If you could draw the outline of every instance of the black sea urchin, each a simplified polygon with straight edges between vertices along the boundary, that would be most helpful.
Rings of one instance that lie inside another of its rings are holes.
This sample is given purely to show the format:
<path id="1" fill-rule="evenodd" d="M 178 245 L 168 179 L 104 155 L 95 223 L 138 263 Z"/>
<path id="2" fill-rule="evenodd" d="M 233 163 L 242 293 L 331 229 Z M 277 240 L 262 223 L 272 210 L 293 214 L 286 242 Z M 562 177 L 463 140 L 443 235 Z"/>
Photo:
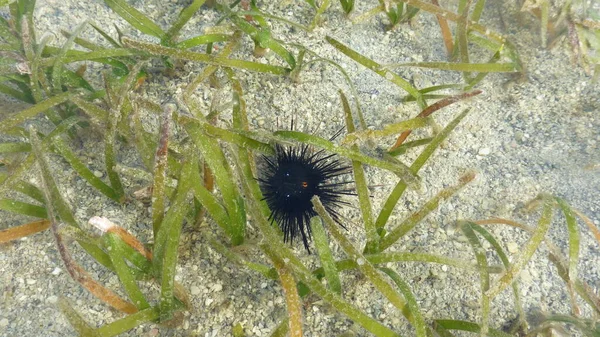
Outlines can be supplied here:
<path id="1" fill-rule="evenodd" d="M 352 195 L 355 194 L 342 187 L 349 181 L 341 182 L 332 181 L 336 177 L 348 173 L 350 167 L 343 165 L 338 159 L 331 159 L 336 155 L 323 155 L 323 150 L 313 152 L 311 147 L 305 145 L 297 147 L 284 147 L 276 144 L 276 153 L 274 157 L 264 157 L 266 167 L 262 175 L 258 179 L 264 197 L 271 211 L 269 219 L 272 223 L 277 223 L 283 232 L 285 242 L 292 242 L 297 236 L 301 235 L 304 246 L 310 254 L 309 243 L 311 235 L 310 219 L 317 214 L 313 209 L 311 198 L 317 194 L 325 208 L 336 222 L 345 228 L 340 222 L 339 205 L 348 204 L 340 199 L 343 194 Z"/>

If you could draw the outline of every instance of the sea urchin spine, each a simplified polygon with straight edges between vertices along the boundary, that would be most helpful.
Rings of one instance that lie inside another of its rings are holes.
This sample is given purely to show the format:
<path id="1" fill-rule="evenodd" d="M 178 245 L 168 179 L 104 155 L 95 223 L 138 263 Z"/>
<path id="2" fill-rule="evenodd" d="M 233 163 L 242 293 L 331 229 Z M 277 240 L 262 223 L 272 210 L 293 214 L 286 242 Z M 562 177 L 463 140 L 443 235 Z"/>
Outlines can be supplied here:
<path id="1" fill-rule="evenodd" d="M 333 181 L 335 177 L 348 173 L 350 167 L 343 165 L 338 159 L 332 159 L 335 155 L 323 155 L 323 150 L 313 152 L 311 147 L 305 145 L 297 147 L 286 147 L 277 144 L 275 157 L 264 157 L 266 165 L 264 172 L 258 179 L 264 197 L 271 211 L 269 219 L 272 224 L 276 222 L 283 232 L 285 242 L 293 242 L 294 238 L 301 236 L 305 248 L 310 254 L 309 243 L 311 236 L 310 219 L 317 214 L 313 209 L 311 198 L 317 194 L 326 209 L 340 226 L 344 227 L 341 223 L 338 208 L 347 202 L 341 200 L 341 195 L 354 195 L 351 191 L 342 187 L 350 182 L 337 182 Z"/>

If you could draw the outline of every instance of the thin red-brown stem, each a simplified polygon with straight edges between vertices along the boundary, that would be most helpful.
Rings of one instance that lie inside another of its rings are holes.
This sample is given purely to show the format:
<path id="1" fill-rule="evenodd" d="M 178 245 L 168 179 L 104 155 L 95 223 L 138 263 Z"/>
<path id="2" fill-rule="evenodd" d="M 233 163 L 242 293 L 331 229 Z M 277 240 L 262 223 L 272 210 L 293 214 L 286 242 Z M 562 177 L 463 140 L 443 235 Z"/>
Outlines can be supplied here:
<path id="1" fill-rule="evenodd" d="M 451 56 L 453 52 L 453 40 L 449 25 L 447 20 L 441 15 L 436 15 L 437 20 L 440 27 L 444 43 L 447 50 L 448 57 L 449 56 Z M 437 0 L 432 0 L 433 4 L 439 7 L 439 4 Z"/>
<path id="2" fill-rule="evenodd" d="M 533 232 L 534 228 L 531 227 L 524 224 L 522 224 L 512 220 L 500 218 L 492 218 L 488 219 L 476 221 L 473 222 L 479 225 L 498 224 L 505 224 L 513 227 L 520 228 L 528 232 Z"/>
<path id="3" fill-rule="evenodd" d="M 442 108 L 467 98 L 473 97 L 482 93 L 482 90 L 473 90 L 475 91 L 468 92 L 458 95 L 447 97 L 431 105 L 426 108 L 417 116 L 422 118 L 427 117 L 436 111 Z M 398 138 L 396 142 L 388 151 L 392 151 L 402 145 L 403 143 L 408 137 L 412 132 L 412 130 L 409 130 L 402 133 Z"/>
<path id="4" fill-rule="evenodd" d="M 137 312 L 137 308 L 131 303 L 124 300 L 109 289 L 103 286 L 96 281 L 81 267 L 74 261 L 67 249 L 62 237 L 59 233 L 57 224 L 53 222 L 51 228 L 55 238 L 60 255 L 70 276 L 99 299 L 118 310 L 128 314 L 131 314 Z"/>
<path id="5" fill-rule="evenodd" d="M 575 64 L 576 63 L 580 60 L 581 56 L 579 50 L 580 52 L 580 42 L 575 26 L 575 25 L 571 19 L 567 20 L 568 35 L 569 44 L 570 43 L 572 48 L 573 56 L 572 62 Z"/>
<path id="6" fill-rule="evenodd" d="M 574 209 L 574 213 L 578 215 L 580 218 L 586 225 L 590 231 L 591 231 L 598 243 L 599 245 L 600 243 L 600 229 L 594 224 L 592 220 L 580 212 Z"/>
<path id="7" fill-rule="evenodd" d="M 165 196 L 165 188 L 168 165 L 168 149 L 169 143 L 171 119 L 173 110 L 170 106 L 166 106 L 163 110 L 161 118 L 161 124 L 159 144 L 155 156 L 155 160 L 152 195 L 153 201 L 152 209 L 153 231 L 155 238 L 159 231 L 164 217 L 166 203 Z"/>
<path id="8" fill-rule="evenodd" d="M 248 0 L 242 0 L 240 4 L 242 8 L 246 11 L 249 11 L 250 9 L 250 5 Z M 245 20 L 249 22 L 255 21 L 254 20 L 253 16 L 249 15 L 245 15 Z"/>

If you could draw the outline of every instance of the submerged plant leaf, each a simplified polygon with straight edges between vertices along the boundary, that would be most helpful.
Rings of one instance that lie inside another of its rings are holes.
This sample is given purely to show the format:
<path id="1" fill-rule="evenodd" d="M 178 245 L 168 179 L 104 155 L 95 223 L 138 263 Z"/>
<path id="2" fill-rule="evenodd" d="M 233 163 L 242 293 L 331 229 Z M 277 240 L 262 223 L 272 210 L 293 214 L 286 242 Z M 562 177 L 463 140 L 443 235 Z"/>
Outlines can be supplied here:
<path id="1" fill-rule="evenodd" d="M 278 66 L 249 61 L 238 59 L 233 59 L 216 56 L 178 49 L 160 46 L 133 40 L 129 38 L 123 38 L 123 41 L 126 46 L 136 49 L 142 50 L 151 54 L 161 56 L 169 56 L 174 58 L 205 63 L 213 65 L 238 68 L 252 71 L 268 73 L 276 75 L 284 75 L 289 73 L 290 69 Z"/>
<path id="2" fill-rule="evenodd" d="M 6 229 L 0 231 L 0 244 L 19 239 L 45 230 L 49 228 L 51 224 L 51 222 L 47 220 L 40 220 L 33 222 L 29 223 L 18 226 L 16 226 Z"/>
<path id="3" fill-rule="evenodd" d="M 408 319 L 414 325 L 414 316 L 411 312 L 406 301 L 389 283 L 385 281 L 383 277 L 379 272 L 354 246 L 335 224 L 333 220 L 321 203 L 318 196 L 314 196 L 312 200 L 315 210 L 324 221 L 328 229 L 333 236 L 344 250 L 346 254 L 356 260 L 357 267 L 365 277 L 369 279 L 374 287 Z"/>
<path id="4" fill-rule="evenodd" d="M 404 221 L 389 231 L 390 232 L 381 239 L 380 250 L 383 251 L 388 248 L 400 238 L 410 231 L 428 215 L 439 206 L 440 202 L 448 199 L 458 192 L 461 189 L 475 178 L 475 172 L 469 172 L 461 177 L 458 184 L 454 186 L 446 188 L 429 200 L 417 211 L 412 214 Z"/>
<path id="5" fill-rule="evenodd" d="M 47 99 L 31 107 L 21 111 L 11 116 L 0 121 L 0 131 L 6 131 L 27 120 L 41 113 L 46 111 L 51 108 L 68 100 L 72 96 L 76 94 L 72 92 L 65 92 Z"/>
<path id="6" fill-rule="evenodd" d="M 314 240 L 314 244 L 324 272 L 325 277 L 327 280 L 329 288 L 336 293 L 341 295 L 341 283 L 332 253 L 329 247 L 329 242 L 321 220 L 317 217 L 313 217 L 310 222 L 311 230 Z"/>
<path id="7" fill-rule="evenodd" d="M 21 214 L 44 219 L 48 217 L 45 207 L 27 203 L 20 201 L 12 199 L 0 199 L 0 210 L 8 211 L 14 213 Z"/>
<path id="8" fill-rule="evenodd" d="M 123 0 L 105 0 L 104 2 L 120 16 L 134 27 L 146 34 L 154 36 L 161 39 L 165 39 L 166 33 L 162 29 L 149 18 L 145 15 L 133 7 Z"/>
<path id="9" fill-rule="evenodd" d="M 456 117 L 438 134 L 432 140 L 416 159 L 410 167 L 412 173 L 416 174 L 430 157 L 440 144 L 448 137 L 450 133 L 468 113 L 470 109 L 466 109 Z M 401 180 L 396 185 L 388 197 L 383 206 L 376 221 L 376 228 L 383 228 L 387 222 L 398 201 L 406 189 L 407 186 L 405 182 Z"/>
<path id="10" fill-rule="evenodd" d="M 552 217 L 552 205 L 550 197 L 546 196 L 542 196 L 544 201 L 542 215 L 538 223 L 538 226 L 530 239 L 512 265 L 494 284 L 487 292 L 487 296 L 492 300 L 504 289 L 513 282 L 513 279 L 517 277 L 520 272 L 529 261 L 544 239 L 550 225 Z"/>
<path id="11" fill-rule="evenodd" d="M 398 75 L 386 69 L 380 64 L 368 58 L 353 50 L 331 37 L 327 36 L 326 39 L 330 44 L 355 61 L 359 63 L 400 87 L 416 99 L 421 108 L 425 108 L 426 104 L 419 90 Z"/>
<path id="12" fill-rule="evenodd" d="M 271 252 L 265 251 L 273 263 L 279 275 L 280 281 L 283 288 L 286 300 L 288 314 L 289 334 L 290 337 L 302 337 L 302 306 L 293 274 L 286 265 L 286 263 L 278 256 L 274 254 L 268 254 Z"/>
<path id="13" fill-rule="evenodd" d="M 428 335 L 427 326 L 424 319 L 422 315 L 416 299 L 413 293 L 410 289 L 409 284 L 400 277 L 394 270 L 387 268 L 378 268 L 382 271 L 388 275 L 394 282 L 399 289 L 406 300 L 409 310 L 414 317 L 413 323 L 415 327 L 417 337 L 424 337 Z"/>
<path id="14" fill-rule="evenodd" d="M 169 29 L 165 34 L 163 38 L 163 43 L 169 44 L 173 42 L 172 40 L 178 35 L 181 29 L 201 7 L 204 4 L 205 0 L 194 0 L 189 6 L 185 8 L 180 12 L 179 16 Z"/>
<path id="15" fill-rule="evenodd" d="M 122 249 L 122 245 L 118 242 L 120 239 L 115 233 L 106 233 L 104 236 L 107 247 L 107 251 L 111 259 L 114 268 L 124 289 L 132 302 L 136 306 L 138 310 L 143 310 L 149 308 L 149 305 L 144 295 L 139 288 L 136 282 L 134 274 L 125 261 L 126 254 L 124 249 Z"/>
<path id="16" fill-rule="evenodd" d="M 78 229 L 79 225 L 74 218 L 68 206 L 62 198 L 51 174 L 47 161 L 43 152 L 42 144 L 37 135 L 35 130 L 32 126 L 30 129 L 30 137 L 32 145 L 39 167 L 42 172 L 46 202 L 48 206 L 48 212 L 52 230 L 55 237 L 59 252 L 67 270 L 72 278 L 98 298 L 117 309 L 126 313 L 132 313 L 138 310 L 132 304 L 124 300 L 107 288 L 101 285 L 90 276 L 80 265 L 75 262 L 67 249 L 64 241 L 57 228 L 57 214 L 61 220 Z M 81 246 L 89 251 L 93 251 L 93 245 L 85 242 L 80 242 Z"/>
<path id="17" fill-rule="evenodd" d="M 81 336 L 100 337 L 101 335 L 94 331 L 92 327 L 85 321 L 69 303 L 67 299 L 63 297 L 60 297 L 58 303 L 59 308 L 63 314 L 67 318 L 69 322 L 73 327 Z"/>

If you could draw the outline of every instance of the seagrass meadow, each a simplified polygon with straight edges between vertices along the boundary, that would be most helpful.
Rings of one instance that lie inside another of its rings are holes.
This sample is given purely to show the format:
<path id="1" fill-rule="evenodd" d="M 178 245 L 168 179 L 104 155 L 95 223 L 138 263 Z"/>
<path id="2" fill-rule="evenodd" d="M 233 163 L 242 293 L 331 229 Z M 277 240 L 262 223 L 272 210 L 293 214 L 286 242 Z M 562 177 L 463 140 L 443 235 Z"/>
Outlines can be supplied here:
<path id="1" fill-rule="evenodd" d="M 74 1 L 0 0 L 0 336 L 591 336 L 600 336 L 600 3 L 596 1 L 375 0 L 305 1 L 106 0 Z M 344 194 L 317 194 L 299 210 L 284 202 L 288 215 L 311 214 L 301 222 L 310 228 L 310 240 L 288 240 L 271 216 L 280 184 L 308 182 L 343 189 Z M 305 162 L 316 152 L 324 170 L 318 179 L 287 179 L 283 172 L 265 188 L 271 197 L 265 201 L 264 158 L 275 158 L 277 149 L 306 147 Z"/>

